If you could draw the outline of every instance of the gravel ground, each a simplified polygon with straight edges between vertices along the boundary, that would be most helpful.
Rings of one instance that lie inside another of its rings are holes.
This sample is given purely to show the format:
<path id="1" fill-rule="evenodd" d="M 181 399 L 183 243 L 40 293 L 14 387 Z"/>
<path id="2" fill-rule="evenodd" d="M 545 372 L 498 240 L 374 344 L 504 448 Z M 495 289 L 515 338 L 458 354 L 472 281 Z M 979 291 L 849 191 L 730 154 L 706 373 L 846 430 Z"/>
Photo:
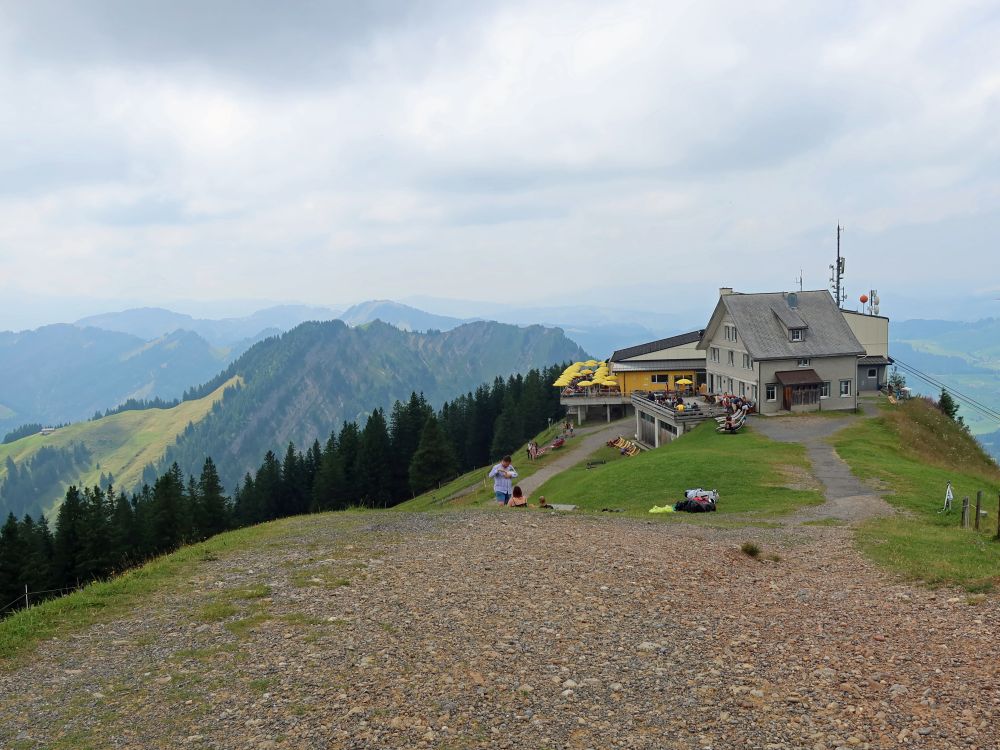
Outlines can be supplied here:
<path id="1" fill-rule="evenodd" d="M 996 628 L 1000 618 L 1000 599 L 942 590 L 931 591 L 896 582 L 860 558 L 843 528 L 720 529 L 639 520 L 494 509 L 435 515 L 374 514 L 313 516 L 288 523 L 285 538 L 200 564 L 192 576 L 124 618 L 42 646 L 24 666 L 0 673 L 0 748 L 64 747 L 367 748 L 997 748 L 1000 729 Z M 758 561 L 738 551 L 748 539 L 764 548 Z"/>

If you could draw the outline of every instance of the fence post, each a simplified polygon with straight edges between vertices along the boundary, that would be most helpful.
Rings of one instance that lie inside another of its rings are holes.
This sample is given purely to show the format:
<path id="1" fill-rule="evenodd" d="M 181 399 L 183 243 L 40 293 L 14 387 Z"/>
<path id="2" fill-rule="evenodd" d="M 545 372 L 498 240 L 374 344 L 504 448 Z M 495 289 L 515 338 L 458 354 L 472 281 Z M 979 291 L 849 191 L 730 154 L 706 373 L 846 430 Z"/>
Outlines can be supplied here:
<path id="1" fill-rule="evenodd" d="M 969 528 L 969 517 L 970 501 L 968 496 L 963 496 L 962 515 L 962 528 Z"/>
<path id="2" fill-rule="evenodd" d="M 28 586 L 29 585 L 25 584 L 25 606 L 26 610 L 30 606 L 29 601 L 29 597 Z"/>
<path id="3" fill-rule="evenodd" d="M 981 506 L 983 491 L 981 490 L 977 490 L 977 496 L 975 514 L 975 530 L 979 532 L 980 526 Z"/>
<path id="4" fill-rule="evenodd" d="M 998 501 L 997 524 L 997 533 L 996 537 L 997 541 L 1000 541 L 1000 493 L 998 493 Z"/>

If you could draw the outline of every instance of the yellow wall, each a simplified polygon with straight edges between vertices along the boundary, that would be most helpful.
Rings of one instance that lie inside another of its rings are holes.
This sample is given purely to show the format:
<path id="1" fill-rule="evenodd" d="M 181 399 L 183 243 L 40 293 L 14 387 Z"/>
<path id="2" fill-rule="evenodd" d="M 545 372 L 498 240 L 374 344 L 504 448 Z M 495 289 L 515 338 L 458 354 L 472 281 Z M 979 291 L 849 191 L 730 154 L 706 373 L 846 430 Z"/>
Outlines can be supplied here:
<path id="1" fill-rule="evenodd" d="M 619 381 L 623 394 L 628 395 L 633 391 L 652 391 L 673 390 L 676 379 L 686 378 L 694 382 L 696 377 L 693 371 L 652 371 L 648 372 L 624 372 L 614 373 Z M 670 375 L 670 383 L 653 383 L 651 378 L 655 375 Z"/>

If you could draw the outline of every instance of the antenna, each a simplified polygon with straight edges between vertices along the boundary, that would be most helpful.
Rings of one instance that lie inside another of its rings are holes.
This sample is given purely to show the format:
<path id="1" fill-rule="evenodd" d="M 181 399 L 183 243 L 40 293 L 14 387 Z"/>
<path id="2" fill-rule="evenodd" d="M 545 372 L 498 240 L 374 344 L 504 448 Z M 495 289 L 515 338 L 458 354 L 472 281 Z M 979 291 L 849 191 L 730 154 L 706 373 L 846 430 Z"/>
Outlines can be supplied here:
<path id="1" fill-rule="evenodd" d="M 840 238 L 844 228 L 840 226 L 838 221 L 837 230 L 837 251 L 836 264 L 830 266 L 831 274 L 830 282 L 836 304 L 840 307 L 846 299 L 846 290 L 843 289 L 842 280 L 845 270 L 845 258 L 841 256 L 840 249 Z"/>
<path id="2" fill-rule="evenodd" d="M 796 280 L 799 286 L 799 292 L 803 291 L 803 272 L 801 268 L 800 267 L 800 272 L 799 276 Z"/>

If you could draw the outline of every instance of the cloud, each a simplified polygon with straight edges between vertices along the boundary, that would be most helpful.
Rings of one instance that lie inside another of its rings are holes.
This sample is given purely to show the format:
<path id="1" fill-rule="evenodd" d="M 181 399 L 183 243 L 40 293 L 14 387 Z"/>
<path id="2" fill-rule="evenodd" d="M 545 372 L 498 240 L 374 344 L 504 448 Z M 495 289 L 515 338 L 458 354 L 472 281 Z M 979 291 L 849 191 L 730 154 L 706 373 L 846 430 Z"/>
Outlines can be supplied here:
<path id="1" fill-rule="evenodd" d="M 70 295 L 89 289 L 108 298 L 267 298 L 329 303 L 414 294 L 475 297 L 499 262 L 516 273 L 518 298 L 535 301 L 619 289 L 623 301 L 636 280 L 659 287 L 654 304 L 685 307 L 684 289 L 706 294 L 721 284 L 759 290 L 789 285 L 800 269 L 823 287 L 837 221 L 848 225 L 849 281 L 877 286 L 934 284 L 934 253 L 947 247 L 950 280 L 988 262 L 987 248 L 969 228 L 997 224 L 1000 156 L 1000 55 L 994 43 L 1000 21 L 990 4 L 916 2 L 903 6 L 628 2 L 374 3 L 76 3 L 43 0 L 0 7 L 0 287 Z M 567 282 L 569 265 L 583 272 Z"/>

